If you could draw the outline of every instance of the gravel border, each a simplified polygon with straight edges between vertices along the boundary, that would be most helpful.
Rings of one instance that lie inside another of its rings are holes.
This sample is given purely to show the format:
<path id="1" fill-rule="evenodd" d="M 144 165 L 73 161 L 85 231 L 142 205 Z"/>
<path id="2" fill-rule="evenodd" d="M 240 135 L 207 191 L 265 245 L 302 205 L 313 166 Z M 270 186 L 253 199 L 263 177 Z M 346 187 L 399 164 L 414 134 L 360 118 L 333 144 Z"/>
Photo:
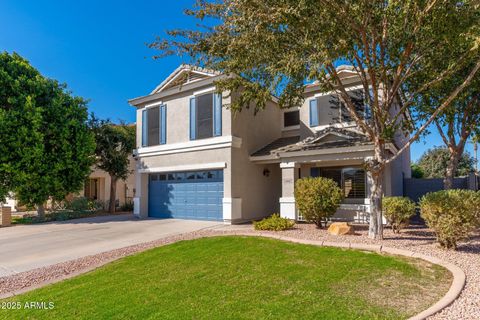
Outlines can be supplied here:
<path id="1" fill-rule="evenodd" d="M 295 229 L 279 232 L 254 231 L 251 226 L 227 226 L 177 235 L 81 258 L 0 278 L 0 299 L 17 295 L 49 284 L 58 282 L 95 269 L 117 259 L 150 249 L 183 240 L 191 240 L 209 236 L 232 235 L 251 235 L 264 236 L 294 242 L 354 249 L 374 251 L 420 258 L 443 266 L 450 270 L 454 276 L 454 281 L 450 289 L 444 297 L 433 306 L 419 314 L 412 319 L 466 319 L 480 319 L 480 241 L 480 236 L 475 237 L 469 242 L 460 246 L 458 251 L 447 251 L 439 248 L 435 245 L 433 236 L 431 231 L 425 228 L 410 228 L 398 235 L 385 230 L 385 240 L 381 241 L 370 240 L 366 236 L 366 229 L 362 226 L 356 226 L 356 235 L 342 236 L 331 236 L 324 230 L 318 230 L 313 225 L 305 224 L 298 224 Z"/>

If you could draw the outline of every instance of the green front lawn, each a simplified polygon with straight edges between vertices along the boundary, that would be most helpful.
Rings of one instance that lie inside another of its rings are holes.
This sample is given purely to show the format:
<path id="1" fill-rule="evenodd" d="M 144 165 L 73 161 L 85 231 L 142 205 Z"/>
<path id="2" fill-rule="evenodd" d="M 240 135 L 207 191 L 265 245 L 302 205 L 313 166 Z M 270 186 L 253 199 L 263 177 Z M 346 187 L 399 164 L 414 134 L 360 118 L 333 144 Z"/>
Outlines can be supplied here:
<path id="1" fill-rule="evenodd" d="M 215 237 L 181 242 L 154 249 L 116 261 L 95 271 L 0 302 L 17 301 L 22 303 L 33 301 L 53 302 L 55 307 L 50 310 L 21 309 L 16 311 L 0 309 L 0 319 L 227 319 L 395 319 L 406 318 L 430 306 L 447 291 L 451 281 L 449 273 L 444 269 L 421 261 L 350 250 L 302 245 L 255 237 Z"/>

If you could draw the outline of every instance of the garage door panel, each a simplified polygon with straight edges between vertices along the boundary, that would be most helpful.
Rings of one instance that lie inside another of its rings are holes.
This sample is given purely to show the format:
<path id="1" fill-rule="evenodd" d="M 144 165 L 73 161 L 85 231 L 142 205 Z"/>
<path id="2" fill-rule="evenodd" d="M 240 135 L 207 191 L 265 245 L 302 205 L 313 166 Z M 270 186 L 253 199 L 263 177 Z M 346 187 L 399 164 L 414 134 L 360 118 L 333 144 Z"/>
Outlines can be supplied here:
<path id="1" fill-rule="evenodd" d="M 209 170 L 211 171 L 187 172 L 180 173 L 176 172 L 162 174 L 151 174 L 149 181 L 149 216 L 165 218 L 202 219 L 215 220 L 222 220 L 223 180 L 223 170 Z"/>

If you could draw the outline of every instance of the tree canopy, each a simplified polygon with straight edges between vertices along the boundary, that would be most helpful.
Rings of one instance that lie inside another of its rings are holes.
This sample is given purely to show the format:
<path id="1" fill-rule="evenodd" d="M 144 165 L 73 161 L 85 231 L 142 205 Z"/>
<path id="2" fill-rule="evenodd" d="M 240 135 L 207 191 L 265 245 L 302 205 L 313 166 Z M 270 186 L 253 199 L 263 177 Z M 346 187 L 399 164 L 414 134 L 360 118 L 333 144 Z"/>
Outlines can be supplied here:
<path id="1" fill-rule="evenodd" d="M 442 72 L 448 72 L 448 76 L 441 81 L 434 82 L 429 90 L 419 93 L 416 100 L 418 118 L 422 120 L 428 119 L 447 98 L 452 91 L 461 84 L 468 75 L 470 71 L 480 58 L 478 47 L 471 51 L 469 41 L 459 41 L 456 46 L 447 46 L 440 48 L 436 54 L 431 56 L 429 65 L 424 68 L 417 68 L 413 76 L 406 81 L 406 88 L 417 86 L 417 82 L 424 82 L 428 79 L 434 80 Z M 453 180 L 464 151 L 468 139 L 479 132 L 480 112 L 480 74 L 476 73 L 470 82 L 434 120 L 435 126 L 449 154 L 446 170 L 444 174 L 444 185 L 445 189 L 453 188 Z M 471 30 L 466 30 L 468 37 L 478 34 L 480 22 L 473 25 Z M 479 11 L 472 10 L 470 19 L 477 21 L 480 15 Z"/>
<path id="2" fill-rule="evenodd" d="M 118 125 L 114 124 L 107 120 L 101 120 L 97 119 L 92 115 L 90 122 L 90 127 L 95 136 L 96 146 L 95 152 L 96 156 L 96 167 L 108 173 L 111 178 L 109 212 L 115 212 L 116 190 L 116 182 L 120 179 L 125 180 L 131 172 L 129 168 L 130 157 L 135 146 L 135 126 L 131 126 L 123 124 Z"/>
<path id="3" fill-rule="evenodd" d="M 68 92 L 65 85 L 44 77 L 24 59 L 16 53 L 10 54 L 4 51 L 0 56 L 0 176 L 2 180 L 0 188 L 0 198 L 5 197 L 8 192 L 14 192 L 17 199 L 28 206 L 39 206 L 39 214 L 43 215 L 43 204 L 48 198 L 62 199 L 69 194 L 80 190 L 94 160 L 93 152 L 95 147 L 93 136 L 87 126 L 88 114 L 85 100 Z"/>
<path id="4" fill-rule="evenodd" d="M 315 81 L 323 91 L 332 91 L 341 98 L 352 118 L 374 145 L 374 154 L 364 162 L 372 184 L 370 205 L 372 210 L 369 233 L 371 237 L 382 238 L 381 198 L 383 194 L 383 176 L 386 166 L 407 149 L 449 105 L 470 82 L 480 68 L 479 49 L 479 3 L 473 0 L 455 1 L 451 0 L 379 1 L 362 0 L 354 1 L 320 0 L 316 1 L 277 0 L 228 0 L 219 2 L 198 1 L 196 7 L 185 12 L 206 24 L 202 30 L 170 30 L 168 38 L 159 38 L 149 46 L 161 50 L 159 57 L 175 53 L 187 57 L 197 64 L 223 72 L 227 76 L 216 82 L 217 91 L 238 92 L 238 97 L 229 105 L 235 112 L 251 105 L 260 111 L 273 94 L 278 95 L 280 107 L 297 106 L 303 101 L 304 83 Z M 448 91 L 431 114 L 419 122 L 415 121 L 419 95 L 429 91 L 436 83 L 444 81 L 455 69 L 463 67 L 472 55 L 474 62 L 462 81 Z M 348 63 L 360 80 L 371 117 L 362 117 L 347 92 L 349 83 L 341 78 L 337 69 L 339 63 Z M 455 66 L 435 64 L 447 51 L 456 54 L 448 59 L 456 60 Z M 407 82 L 418 72 L 436 69 L 433 77 L 418 77 L 415 81 Z M 398 138 L 407 138 L 396 150 L 387 151 L 387 144 L 396 142 Z"/>
<path id="5" fill-rule="evenodd" d="M 423 170 L 418 164 L 414 163 L 413 163 L 411 165 L 411 177 L 419 179 L 424 178 L 425 174 L 423 171 Z"/>
<path id="6" fill-rule="evenodd" d="M 423 172 L 423 178 L 445 178 L 447 168 L 450 156 L 449 150 L 444 147 L 435 147 L 435 148 L 427 150 L 420 158 L 415 165 Z M 459 160 L 458 166 L 454 174 L 455 177 L 461 176 L 465 176 L 474 170 L 474 160 L 468 153 L 464 153 Z"/>

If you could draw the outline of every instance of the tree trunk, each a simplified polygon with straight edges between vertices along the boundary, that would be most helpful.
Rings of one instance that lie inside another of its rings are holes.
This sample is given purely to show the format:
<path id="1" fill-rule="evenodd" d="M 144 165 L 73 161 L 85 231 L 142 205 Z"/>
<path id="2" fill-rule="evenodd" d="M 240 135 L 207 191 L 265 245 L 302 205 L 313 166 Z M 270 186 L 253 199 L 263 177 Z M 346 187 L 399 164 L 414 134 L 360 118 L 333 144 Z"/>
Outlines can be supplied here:
<path id="1" fill-rule="evenodd" d="M 456 151 L 450 151 L 450 155 L 445 174 L 444 183 L 444 190 L 448 190 L 453 188 L 454 179 L 456 171 L 457 171 L 458 165 L 460 158 L 461 153 L 460 153 Z"/>
<path id="2" fill-rule="evenodd" d="M 109 206 L 109 212 L 111 213 L 115 213 L 116 205 L 116 194 L 117 180 L 118 180 L 116 176 L 111 175 L 110 195 Z"/>
<path id="3" fill-rule="evenodd" d="M 478 148 L 477 144 L 477 140 L 476 140 L 477 138 L 476 137 L 473 143 L 474 159 L 475 164 L 474 167 L 475 173 L 478 173 L 478 163 L 477 148 Z"/>
<path id="4" fill-rule="evenodd" d="M 382 207 L 383 185 L 383 170 L 381 171 L 369 171 L 369 180 L 371 184 L 370 189 L 370 215 L 369 232 L 368 234 L 369 238 L 383 240 L 383 228 Z"/>
<path id="5" fill-rule="evenodd" d="M 45 211 L 44 204 L 42 203 L 37 205 L 37 209 L 38 219 L 42 221 L 45 220 Z"/>
<path id="6" fill-rule="evenodd" d="M 368 237 L 374 239 L 383 240 L 383 229 L 382 206 L 384 171 L 386 165 L 385 160 L 386 153 L 385 148 L 385 141 L 381 139 L 375 141 L 374 146 L 374 157 L 367 160 L 365 164 L 366 166 L 370 184 L 370 221 Z"/>

